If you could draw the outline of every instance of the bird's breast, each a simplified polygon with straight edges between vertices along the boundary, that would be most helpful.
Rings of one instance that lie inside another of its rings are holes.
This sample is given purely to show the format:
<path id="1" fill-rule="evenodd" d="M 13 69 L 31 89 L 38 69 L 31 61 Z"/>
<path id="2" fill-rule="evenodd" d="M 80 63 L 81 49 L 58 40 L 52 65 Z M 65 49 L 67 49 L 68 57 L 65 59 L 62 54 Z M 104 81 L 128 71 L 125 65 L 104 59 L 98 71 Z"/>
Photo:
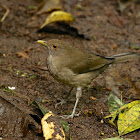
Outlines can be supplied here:
<path id="1" fill-rule="evenodd" d="M 47 66 L 49 70 L 51 75 L 57 80 L 65 84 L 71 85 L 70 84 L 75 75 L 69 68 L 65 67 L 60 63 L 59 64 L 58 58 L 55 57 L 55 58 L 50 55 L 47 60 Z"/>

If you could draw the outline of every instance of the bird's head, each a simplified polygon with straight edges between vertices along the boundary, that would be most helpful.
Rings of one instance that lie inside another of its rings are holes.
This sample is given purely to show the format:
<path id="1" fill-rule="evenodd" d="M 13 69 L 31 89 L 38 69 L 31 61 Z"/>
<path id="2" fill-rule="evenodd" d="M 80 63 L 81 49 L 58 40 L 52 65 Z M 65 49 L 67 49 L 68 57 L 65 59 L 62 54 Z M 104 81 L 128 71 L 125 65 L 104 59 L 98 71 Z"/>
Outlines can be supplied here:
<path id="1" fill-rule="evenodd" d="M 61 40 L 57 39 L 53 39 L 48 41 L 38 40 L 37 42 L 47 47 L 49 51 L 49 54 L 54 55 L 58 55 L 56 54 L 60 55 L 64 53 L 68 53 L 71 49 L 72 47 L 67 43 Z"/>

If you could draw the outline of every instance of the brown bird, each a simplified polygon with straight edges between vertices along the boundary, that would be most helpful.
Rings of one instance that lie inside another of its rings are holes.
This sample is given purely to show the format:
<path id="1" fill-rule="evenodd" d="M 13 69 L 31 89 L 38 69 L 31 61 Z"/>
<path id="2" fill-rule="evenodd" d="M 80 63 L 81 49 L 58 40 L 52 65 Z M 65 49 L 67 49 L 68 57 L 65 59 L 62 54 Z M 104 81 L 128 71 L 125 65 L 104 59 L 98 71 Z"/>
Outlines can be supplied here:
<path id="1" fill-rule="evenodd" d="M 49 51 L 49 54 L 47 59 L 47 63 L 48 71 L 49 69 L 51 75 L 57 80 L 72 87 L 76 87 L 77 88 L 76 97 L 76 102 L 73 111 L 71 115 L 67 116 L 67 118 L 73 118 L 75 115 L 75 111 L 79 100 L 82 94 L 82 90 L 84 87 L 88 87 L 91 83 L 93 79 L 94 79 L 100 74 L 106 70 L 109 66 L 111 64 L 123 62 L 133 59 L 138 58 L 140 58 L 140 54 L 132 53 L 134 52 L 129 53 L 125 53 L 117 55 L 114 55 L 110 57 L 104 57 L 99 55 L 93 54 L 91 54 L 87 52 L 79 50 L 73 47 L 69 44 L 63 41 L 57 39 L 53 39 L 48 41 L 38 40 L 37 42 L 47 47 Z"/>

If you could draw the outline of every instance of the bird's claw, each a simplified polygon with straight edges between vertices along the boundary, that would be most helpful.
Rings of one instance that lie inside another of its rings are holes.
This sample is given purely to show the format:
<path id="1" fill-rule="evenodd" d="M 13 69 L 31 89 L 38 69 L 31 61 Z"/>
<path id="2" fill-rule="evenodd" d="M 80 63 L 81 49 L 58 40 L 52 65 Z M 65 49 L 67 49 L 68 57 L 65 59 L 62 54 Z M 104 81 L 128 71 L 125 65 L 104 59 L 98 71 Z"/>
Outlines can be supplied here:
<path id="1" fill-rule="evenodd" d="M 79 116 L 81 112 L 80 112 L 77 114 L 66 115 L 60 116 L 60 117 L 64 119 L 74 118 L 74 116 Z"/>
<path id="2" fill-rule="evenodd" d="M 62 99 L 60 102 L 55 104 L 55 108 L 57 108 L 60 104 L 62 106 L 65 102 L 66 104 L 66 100 Z"/>

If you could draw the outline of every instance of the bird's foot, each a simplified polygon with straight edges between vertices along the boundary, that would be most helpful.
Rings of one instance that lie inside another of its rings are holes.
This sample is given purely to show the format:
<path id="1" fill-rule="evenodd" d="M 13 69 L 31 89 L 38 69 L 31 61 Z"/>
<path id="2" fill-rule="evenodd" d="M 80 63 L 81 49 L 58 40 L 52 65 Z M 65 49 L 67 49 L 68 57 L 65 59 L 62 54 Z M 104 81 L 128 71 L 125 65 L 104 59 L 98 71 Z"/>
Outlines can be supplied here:
<path id="1" fill-rule="evenodd" d="M 60 104 L 62 106 L 65 102 L 66 104 L 66 100 L 62 99 L 60 102 L 55 104 L 55 108 L 57 108 Z"/>
<path id="2" fill-rule="evenodd" d="M 72 113 L 71 115 L 67 115 L 59 116 L 64 119 L 74 118 L 74 116 L 79 116 L 80 115 L 80 111 L 78 114 L 74 114 Z"/>

